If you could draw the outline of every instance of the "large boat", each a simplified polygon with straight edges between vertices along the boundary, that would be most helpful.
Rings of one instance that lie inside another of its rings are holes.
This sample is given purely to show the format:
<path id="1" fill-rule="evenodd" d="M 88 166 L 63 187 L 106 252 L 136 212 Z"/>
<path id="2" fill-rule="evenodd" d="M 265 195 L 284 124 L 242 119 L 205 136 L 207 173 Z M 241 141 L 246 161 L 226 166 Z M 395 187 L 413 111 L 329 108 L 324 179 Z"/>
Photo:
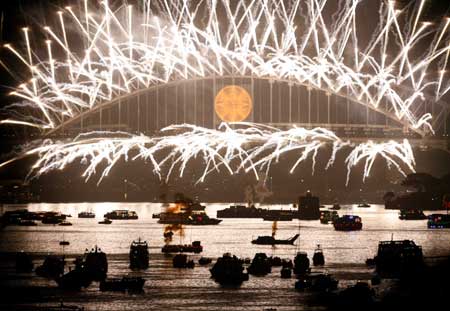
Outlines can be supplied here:
<path id="1" fill-rule="evenodd" d="M 162 247 L 161 251 L 164 253 L 180 253 L 184 252 L 201 253 L 203 250 L 203 246 L 202 246 L 200 241 L 195 241 L 191 243 L 193 244 L 187 245 L 189 244 L 181 245 L 175 245 L 167 244 Z"/>
<path id="2" fill-rule="evenodd" d="M 437 229 L 450 228 L 450 215 L 448 214 L 433 214 L 428 216 L 428 220 L 427 225 L 429 229 Z"/>
<path id="3" fill-rule="evenodd" d="M 96 213 L 85 211 L 83 212 L 78 213 L 78 218 L 95 218 L 96 215 L 94 214 Z"/>
<path id="4" fill-rule="evenodd" d="M 294 215 L 292 212 L 288 211 L 278 210 L 280 211 L 272 211 L 268 210 L 266 214 L 266 215 L 263 216 L 263 220 L 266 221 L 292 221 L 293 217 L 294 219 Z"/>
<path id="5" fill-rule="evenodd" d="M 241 260 L 235 256 L 231 256 L 230 253 L 226 253 L 221 257 L 219 257 L 214 265 L 210 270 L 211 276 L 214 280 L 222 285 L 239 285 L 248 280 L 249 278 L 247 273 L 244 273 L 244 269 L 243 264 Z"/>
<path id="6" fill-rule="evenodd" d="M 125 210 L 114 210 L 114 211 L 107 213 L 104 216 L 104 218 L 115 220 L 134 220 L 138 219 L 138 216 L 136 212 L 135 211 Z"/>
<path id="7" fill-rule="evenodd" d="M 380 241 L 378 247 L 378 252 L 375 258 L 376 272 L 384 277 L 397 277 L 405 273 L 417 273 L 419 269 L 423 267 L 423 257 L 422 248 L 414 243 L 412 240 L 404 240 L 396 241 L 390 240 L 392 241 Z"/>
<path id="8" fill-rule="evenodd" d="M 222 220 L 214 218 L 210 218 L 205 212 L 196 212 L 194 211 L 190 213 L 186 212 L 172 213 L 165 212 L 160 214 L 160 219 L 159 217 L 158 223 L 163 224 L 174 224 L 197 225 L 215 225 L 219 224 Z"/>
<path id="9" fill-rule="evenodd" d="M 220 218 L 262 218 L 266 215 L 267 211 L 266 209 L 258 208 L 257 208 L 253 205 L 249 206 L 241 205 L 233 205 L 228 208 L 222 210 L 218 210 L 217 213 L 217 217 Z"/>
<path id="10" fill-rule="evenodd" d="M 299 234 L 297 234 L 292 237 L 292 238 L 284 240 L 280 239 L 275 239 L 275 237 L 273 236 L 258 236 L 258 238 L 254 240 L 252 240 L 252 244 L 267 245 L 273 245 L 282 244 L 293 245 L 299 236 Z"/>
<path id="11" fill-rule="evenodd" d="M 422 220 L 427 218 L 427 217 L 423 212 L 422 210 L 414 209 L 401 209 L 399 213 L 399 219 L 404 220 Z"/>
<path id="12" fill-rule="evenodd" d="M 77 263 L 77 268 L 82 268 L 89 276 L 93 281 L 101 281 L 105 279 L 107 275 L 108 267 L 108 263 L 106 255 L 101 249 L 96 246 L 90 251 L 86 250 L 83 258 Z"/>
<path id="13" fill-rule="evenodd" d="M 335 230 L 340 231 L 348 231 L 361 230 L 362 228 L 362 221 L 360 217 L 355 215 L 345 215 L 341 217 L 340 217 L 334 221 L 333 225 L 334 225 Z"/>
<path id="14" fill-rule="evenodd" d="M 298 218 L 304 220 L 316 220 L 320 218 L 320 202 L 318 197 L 312 195 L 310 191 L 308 191 L 305 196 L 300 196 L 299 198 L 298 209 Z"/>
<path id="15" fill-rule="evenodd" d="M 146 241 L 141 241 L 140 237 L 137 241 L 133 241 L 130 246 L 129 258 L 130 260 L 130 268 L 133 269 L 147 269 L 149 265 L 149 256 L 148 245 Z"/>

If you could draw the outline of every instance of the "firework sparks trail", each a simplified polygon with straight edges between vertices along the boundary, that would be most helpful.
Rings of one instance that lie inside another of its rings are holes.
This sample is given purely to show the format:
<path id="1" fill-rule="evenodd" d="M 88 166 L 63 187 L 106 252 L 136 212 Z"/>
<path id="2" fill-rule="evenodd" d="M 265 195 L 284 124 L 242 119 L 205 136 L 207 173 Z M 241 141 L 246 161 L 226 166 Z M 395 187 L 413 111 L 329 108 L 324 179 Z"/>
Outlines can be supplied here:
<path id="1" fill-rule="evenodd" d="M 24 28 L 23 33 L 26 47 L 22 50 L 10 44 L 3 45 L 29 69 L 30 77 L 11 92 L 26 103 L 24 109 L 33 110 L 18 120 L 9 118 L 1 122 L 40 127 L 50 131 L 83 112 L 110 101 L 119 96 L 152 86 L 178 80 L 231 75 L 262 77 L 285 80 L 350 98 L 355 101 L 395 116 L 403 125 L 421 132 L 433 131 L 430 123 L 431 115 L 414 109 L 424 100 L 425 94 L 432 94 L 437 102 L 450 89 L 449 76 L 446 69 L 450 52 L 449 38 L 450 18 L 445 18 L 439 23 L 420 22 L 425 0 L 419 0 L 417 7 L 396 8 L 394 1 L 380 2 L 380 25 L 374 28 L 372 38 L 366 46 L 362 46 L 357 34 L 356 14 L 358 7 L 369 1 L 351 0 L 341 2 L 340 9 L 333 15 L 331 23 L 325 23 L 324 11 L 328 0 L 293 0 L 287 5 L 277 0 L 249 1 L 202 0 L 195 2 L 184 0 L 142 0 L 141 11 L 130 6 L 110 7 L 107 1 L 101 1 L 101 11 L 90 10 L 88 0 L 79 8 L 66 7 L 57 13 L 59 27 L 41 29 L 49 40 L 45 42 L 47 53 L 45 60 L 35 51 L 42 48 L 30 44 L 34 29 Z M 440 73 L 433 79 L 425 74 L 436 70 Z M 428 47 L 425 52 L 417 53 L 425 43 Z M 85 50 L 79 51 L 80 42 L 84 42 Z M 39 122 L 26 116 L 39 116 Z M 304 22 L 300 25 L 294 21 L 300 19 Z"/>
<path id="2" fill-rule="evenodd" d="M 283 155 L 294 150 L 300 154 L 291 169 L 292 173 L 299 164 L 311 157 L 314 163 L 320 148 L 327 145 L 331 146 L 332 150 L 327 168 L 334 162 L 336 153 L 345 146 L 352 146 L 349 142 L 341 141 L 333 132 L 320 128 L 309 129 L 297 128 L 283 130 L 251 123 L 235 123 L 236 129 L 232 129 L 228 124 L 223 123 L 220 130 L 214 130 L 187 124 L 167 127 L 162 130 L 160 136 L 148 136 L 113 132 L 93 132 L 80 135 L 70 142 L 53 142 L 49 140 L 40 146 L 27 151 L 26 155 L 39 155 L 30 172 L 30 177 L 36 177 L 53 170 L 61 170 L 77 160 L 86 166 L 83 175 L 87 180 L 101 168 L 99 183 L 106 177 L 119 160 L 147 160 L 153 167 L 153 172 L 161 178 L 166 174 L 166 180 L 177 169 L 182 177 L 188 162 L 198 157 L 204 161 L 203 173 L 197 182 L 203 182 L 208 174 L 223 167 L 232 175 L 242 170 L 251 171 L 259 178 L 258 171 L 266 170 Z M 352 168 L 362 161 L 365 161 L 364 178 L 369 176 L 374 160 L 379 157 L 385 159 L 389 166 L 393 165 L 403 174 L 402 166 L 406 166 L 410 171 L 414 171 L 414 158 L 408 141 L 404 139 L 403 143 L 392 141 L 378 144 L 373 142 L 364 143 L 356 146 L 346 159 L 348 173 L 347 182 Z"/>

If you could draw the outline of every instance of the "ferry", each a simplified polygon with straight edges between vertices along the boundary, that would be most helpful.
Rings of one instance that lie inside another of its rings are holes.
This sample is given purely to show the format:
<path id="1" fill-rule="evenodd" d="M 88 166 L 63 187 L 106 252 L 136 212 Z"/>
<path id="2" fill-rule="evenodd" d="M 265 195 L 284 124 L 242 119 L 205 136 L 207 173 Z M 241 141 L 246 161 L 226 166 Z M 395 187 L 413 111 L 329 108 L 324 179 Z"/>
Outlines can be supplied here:
<path id="1" fill-rule="evenodd" d="M 354 215 L 345 215 L 341 217 L 340 217 L 334 221 L 333 225 L 334 225 L 335 230 L 340 231 L 348 231 L 361 230 L 362 228 L 362 222 L 361 217 Z"/>
<path id="2" fill-rule="evenodd" d="M 164 224 L 174 224 L 197 225 L 215 225 L 219 224 L 222 220 L 214 218 L 210 218 L 205 212 L 195 212 L 189 213 L 185 212 L 175 213 L 169 213 L 165 212 L 160 214 L 160 218 L 157 223 Z"/>
<path id="3" fill-rule="evenodd" d="M 104 218 L 115 220 L 134 220 L 138 219 L 138 216 L 136 212 L 135 211 L 123 210 L 114 210 L 114 211 L 107 213 L 104 216 Z"/>
<path id="4" fill-rule="evenodd" d="M 173 245 L 167 244 L 162 247 L 161 251 L 164 253 L 179 253 L 184 252 L 201 253 L 203 250 L 203 246 L 202 246 L 200 241 L 195 241 L 191 243 L 193 244 L 187 245 L 189 244 L 181 245 Z"/>
<path id="5" fill-rule="evenodd" d="M 94 214 L 96 213 L 90 212 L 85 211 L 83 212 L 78 213 L 78 218 L 95 218 L 96 215 Z"/>

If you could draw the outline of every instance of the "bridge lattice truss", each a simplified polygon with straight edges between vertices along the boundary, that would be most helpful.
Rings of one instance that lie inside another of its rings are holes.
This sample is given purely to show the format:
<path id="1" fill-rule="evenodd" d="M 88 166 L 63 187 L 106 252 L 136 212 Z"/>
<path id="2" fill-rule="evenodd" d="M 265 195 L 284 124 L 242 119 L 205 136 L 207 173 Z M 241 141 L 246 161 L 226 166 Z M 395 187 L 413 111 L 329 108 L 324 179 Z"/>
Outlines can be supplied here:
<path id="1" fill-rule="evenodd" d="M 448 105 L 441 100 L 450 88 L 449 75 L 446 71 L 450 50 L 448 42 L 450 17 L 434 24 L 420 21 L 424 5 L 424 0 L 399 9 L 392 1 L 380 4 L 379 25 L 375 27 L 371 39 L 363 46 L 356 22 L 357 10 L 366 2 L 353 0 L 345 2 L 331 18 L 324 13 L 330 8 L 326 0 L 294 0 L 288 3 L 276 0 L 230 2 L 205 0 L 194 3 L 186 0 L 168 1 L 160 0 L 151 2 L 143 0 L 141 7 L 124 6 L 116 8 L 109 7 L 107 2 L 100 3 L 102 14 L 91 14 L 88 2 L 78 9 L 67 7 L 59 12 L 56 27 L 44 27 L 48 56 L 46 61 L 37 57 L 30 43 L 30 29 L 23 29 L 27 49 L 21 51 L 8 44 L 4 45 L 25 64 L 32 78 L 18 87 L 11 93 L 24 100 L 13 107 L 13 117 L 1 122 L 34 126 L 43 129 L 46 135 L 55 134 L 80 120 L 80 129 L 85 127 L 85 121 L 99 113 L 99 127 L 104 126 L 103 114 L 109 108 L 136 103 L 136 124 L 127 128 L 144 129 L 141 123 L 141 101 L 159 111 L 155 116 L 155 122 L 161 122 L 159 113 L 169 104 L 159 99 L 151 101 L 142 98 L 147 93 L 176 92 L 175 102 L 179 101 L 179 90 L 193 85 L 194 97 L 182 97 L 183 112 L 196 109 L 199 98 L 205 95 L 198 91 L 198 84 L 212 85 L 213 94 L 223 81 L 245 83 L 252 94 L 258 112 L 257 87 L 263 88 L 260 81 L 268 81 L 268 117 L 252 116 L 252 120 L 275 124 L 296 123 L 300 125 L 316 124 L 347 127 L 352 122 L 349 107 L 344 121 L 332 116 L 333 107 L 338 107 L 339 98 L 366 107 L 365 120 L 357 123 L 369 127 L 398 125 L 405 131 L 410 131 L 425 137 L 428 133 L 447 134 Z M 384 116 L 384 125 L 371 122 L 370 110 Z M 116 123 L 121 126 L 123 116 L 119 110 Z M 293 100 L 301 103 L 295 116 Z M 165 112 L 165 116 L 178 112 L 176 103 L 174 111 Z M 211 111 L 212 127 L 217 122 Z M 319 105 L 324 105 L 326 113 L 321 112 Z M 79 46 L 82 41 L 85 49 L 80 52 Z M 280 86 L 279 82 L 285 82 L 288 86 Z"/>

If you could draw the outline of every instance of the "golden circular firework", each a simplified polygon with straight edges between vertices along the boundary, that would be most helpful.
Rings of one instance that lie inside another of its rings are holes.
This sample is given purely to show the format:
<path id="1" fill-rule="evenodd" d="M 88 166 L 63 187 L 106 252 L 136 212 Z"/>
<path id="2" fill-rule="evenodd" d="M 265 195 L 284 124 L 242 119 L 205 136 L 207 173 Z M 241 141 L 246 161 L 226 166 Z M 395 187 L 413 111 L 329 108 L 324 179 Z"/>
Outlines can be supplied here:
<path id="1" fill-rule="evenodd" d="M 221 120 L 227 122 L 240 122 L 246 119 L 249 115 L 252 109 L 252 100 L 248 92 L 243 88 L 239 86 L 235 85 L 228 85 L 221 89 L 218 93 L 215 98 L 215 111 Z"/>

